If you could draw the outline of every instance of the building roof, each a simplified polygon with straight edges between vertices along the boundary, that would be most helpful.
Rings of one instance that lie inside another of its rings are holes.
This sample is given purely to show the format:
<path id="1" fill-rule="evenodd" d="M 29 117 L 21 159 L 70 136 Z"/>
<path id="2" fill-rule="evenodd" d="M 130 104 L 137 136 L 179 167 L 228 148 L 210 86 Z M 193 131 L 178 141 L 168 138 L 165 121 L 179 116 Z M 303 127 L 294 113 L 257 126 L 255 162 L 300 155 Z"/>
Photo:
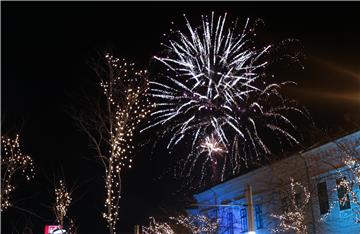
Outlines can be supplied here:
<path id="1" fill-rule="evenodd" d="M 317 143 L 306 149 L 291 155 L 291 156 L 278 161 L 273 164 L 278 164 L 285 163 L 294 159 L 295 157 L 300 155 L 310 162 L 310 163 L 317 162 L 320 160 L 329 160 L 329 156 L 333 160 L 337 158 L 339 153 L 343 153 L 338 150 L 338 144 L 345 144 L 353 148 L 358 152 L 360 152 L 360 130 L 358 130 L 349 134 L 339 136 L 335 138 L 327 139 L 326 143 L 321 144 Z M 257 177 L 261 177 L 261 175 L 265 175 L 265 172 L 269 170 L 269 164 L 251 171 L 218 184 L 203 191 L 193 195 L 198 200 L 210 200 L 216 198 L 216 195 L 224 194 L 232 189 L 234 189 L 234 185 L 244 184 L 247 181 L 253 180 Z M 319 168 L 318 169 L 319 165 L 314 163 L 313 168 L 317 168 L 318 170 L 323 171 L 329 170 L 329 168 Z M 315 176 L 316 174 L 315 172 L 311 172 L 312 169 L 310 165 L 310 173 Z M 237 194 L 244 194 L 242 193 L 237 187 Z M 336 166 L 336 164 L 330 166 Z M 356 156 L 360 156 L 360 154 Z"/>

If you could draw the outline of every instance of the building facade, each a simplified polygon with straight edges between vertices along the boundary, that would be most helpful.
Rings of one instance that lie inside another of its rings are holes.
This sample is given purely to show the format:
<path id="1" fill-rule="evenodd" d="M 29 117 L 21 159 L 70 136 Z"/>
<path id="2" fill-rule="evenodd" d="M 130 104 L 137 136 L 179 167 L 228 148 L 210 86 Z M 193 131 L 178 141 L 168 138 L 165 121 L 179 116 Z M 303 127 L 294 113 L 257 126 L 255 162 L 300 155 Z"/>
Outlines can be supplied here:
<path id="1" fill-rule="evenodd" d="M 195 208 L 187 210 L 192 214 L 200 214 L 219 220 L 219 228 L 218 233 L 230 234 L 247 233 L 249 229 L 248 216 L 248 200 L 246 196 L 246 189 L 249 184 L 252 188 L 253 204 L 253 214 L 255 233 L 270 233 L 277 229 L 289 233 L 296 233 L 295 229 L 288 229 L 281 225 L 280 217 L 287 215 L 301 215 L 300 219 L 304 226 L 299 226 L 303 233 L 360 233 L 360 205 L 349 196 L 350 191 L 340 183 L 345 179 L 355 181 L 351 186 L 351 193 L 360 200 L 359 181 L 359 175 L 354 175 L 354 170 L 350 170 L 345 161 L 350 158 L 354 160 L 354 165 L 358 166 L 360 157 L 360 131 L 353 133 L 298 153 L 272 164 L 255 170 L 217 185 L 203 192 L 193 195 L 196 201 Z M 340 202 L 339 198 L 349 198 Z M 293 183 L 290 182 L 293 177 Z"/>

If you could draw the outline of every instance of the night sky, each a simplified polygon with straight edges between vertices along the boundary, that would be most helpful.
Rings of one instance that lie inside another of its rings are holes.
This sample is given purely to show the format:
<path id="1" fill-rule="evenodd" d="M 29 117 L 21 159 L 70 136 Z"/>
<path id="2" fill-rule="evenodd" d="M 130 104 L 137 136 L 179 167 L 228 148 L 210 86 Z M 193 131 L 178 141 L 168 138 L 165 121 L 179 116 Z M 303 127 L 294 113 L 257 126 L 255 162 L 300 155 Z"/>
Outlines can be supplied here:
<path id="1" fill-rule="evenodd" d="M 172 20 L 179 29 L 184 29 L 183 12 L 193 24 L 199 22 L 201 14 L 228 12 L 231 19 L 261 18 L 266 24 L 264 30 L 270 43 L 289 38 L 295 38 L 301 41 L 306 57 L 303 70 L 295 70 L 288 79 L 300 83 L 296 89 L 290 90 L 289 94 L 309 109 L 317 128 L 335 131 L 357 129 L 360 125 L 360 7 L 360 3 L 314 3 L 304 2 L 293 3 L 227 2 L 223 3 L 209 2 L 153 2 L 63 3 L 41 3 L 1 2 L 2 54 L 1 63 L 1 101 L 2 133 L 13 133 L 20 131 L 24 151 L 34 158 L 37 176 L 29 183 L 21 182 L 15 196 L 18 206 L 33 212 L 36 216 L 12 208 L 2 214 L 2 233 L 11 233 L 12 227 L 16 225 L 20 231 L 26 221 L 36 233 L 41 233 L 45 224 L 52 224 L 55 219 L 51 212 L 53 184 L 57 178 L 65 177 L 67 183 L 74 188 L 73 198 L 74 202 L 69 214 L 79 226 L 79 233 L 106 233 L 105 223 L 101 217 L 103 190 L 102 168 L 88 147 L 88 142 L 66 110 L 72 106 L 79 106 L 78 99 L 83 91 L 91 90 L 96 84 L 96 78 L 88 63 L 97 52 L 111 49 L 115 55 L 131 59 L 144 68 L 148 66 L 151 57 L 161 51 L 160 42 L 164 42 L 163 34 L 169 31 Z M 183 199 L 180 193 L 174 193 L 179 187 L 170 179 L 156 179 L 166 168 L 166 151 L 160 149 L 152 156 L 146 148 L 138 151 L 134 168 L 123 177 L 124 187 L 120 213 L 120 231 L 131 231 L 134 224 L 143 224 L 149 215 L 162 215 L 161 210 L 173 207 Z"/>

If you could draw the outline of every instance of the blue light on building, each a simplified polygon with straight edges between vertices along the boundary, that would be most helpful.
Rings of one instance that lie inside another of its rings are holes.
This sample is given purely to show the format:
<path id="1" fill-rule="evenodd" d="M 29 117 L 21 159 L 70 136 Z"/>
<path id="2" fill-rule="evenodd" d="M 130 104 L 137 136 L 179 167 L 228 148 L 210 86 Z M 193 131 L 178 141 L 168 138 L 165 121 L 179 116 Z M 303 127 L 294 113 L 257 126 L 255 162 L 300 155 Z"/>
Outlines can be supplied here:
<path id="1" fill-rule="evenodd" d="M 339 205 L 338 198 L 348 196 L 346 189 L 336 186 L 340 181 L 338 171 L 342 169 L 342 174 L 348 175 L 342 158 L 348 154 L 360 161 L 360 131 L 353 133 L 293 155 L 270 165 L 260 168 L 217 185 L 208 190 L 194 195 L 198 204 L 203 204 L 195 211 L 188 211 L 193 213 L 210 215 L 219 220 L 219 233 L 232 234 L 248 233 L 248 210 L 245 194 L 246 185 L 251 185 L 253 193 L 254 215 L 256 234 L 270 233 L 280 222 L 269 214 L 281 212 L 289 207 L 286 197 L 288 194 L 280 192 L 282 184 L 291 177 L 300 182 L 312 192 L 305 215 L 305 222 L 309 233 L 349 233 L 360 233 L 360 224 L 353 221 L 357 218 L 360 220 L 360 206 L 349 201 Z M 301 205 L 305 195 L 300 192 L 295 194 L 296 205 Z M 355 184 L 354 191 L 359 194 L 359 184 Z"/>

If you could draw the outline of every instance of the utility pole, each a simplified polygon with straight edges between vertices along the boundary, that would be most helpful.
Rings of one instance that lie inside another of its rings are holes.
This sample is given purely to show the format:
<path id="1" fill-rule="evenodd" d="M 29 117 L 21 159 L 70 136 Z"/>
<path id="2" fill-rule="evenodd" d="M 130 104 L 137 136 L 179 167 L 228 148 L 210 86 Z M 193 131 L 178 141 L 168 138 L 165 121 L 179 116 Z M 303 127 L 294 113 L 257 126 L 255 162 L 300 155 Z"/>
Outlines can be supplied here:
<path id="1" fill-rule="evenodd" d="M 135 225 L 134 228 L 134 234 L 140 234 L 140 226 L 139 225 Z"/>
<path id="2" fill-rule="evenodd" d="M 248 228 L 248 234 L 255 234 L 254 216 L 253 198 L 252 195 L 252 189 L 251 185 L 247 185 L 246 189 L 246 193 L 247 209 Z"/>

